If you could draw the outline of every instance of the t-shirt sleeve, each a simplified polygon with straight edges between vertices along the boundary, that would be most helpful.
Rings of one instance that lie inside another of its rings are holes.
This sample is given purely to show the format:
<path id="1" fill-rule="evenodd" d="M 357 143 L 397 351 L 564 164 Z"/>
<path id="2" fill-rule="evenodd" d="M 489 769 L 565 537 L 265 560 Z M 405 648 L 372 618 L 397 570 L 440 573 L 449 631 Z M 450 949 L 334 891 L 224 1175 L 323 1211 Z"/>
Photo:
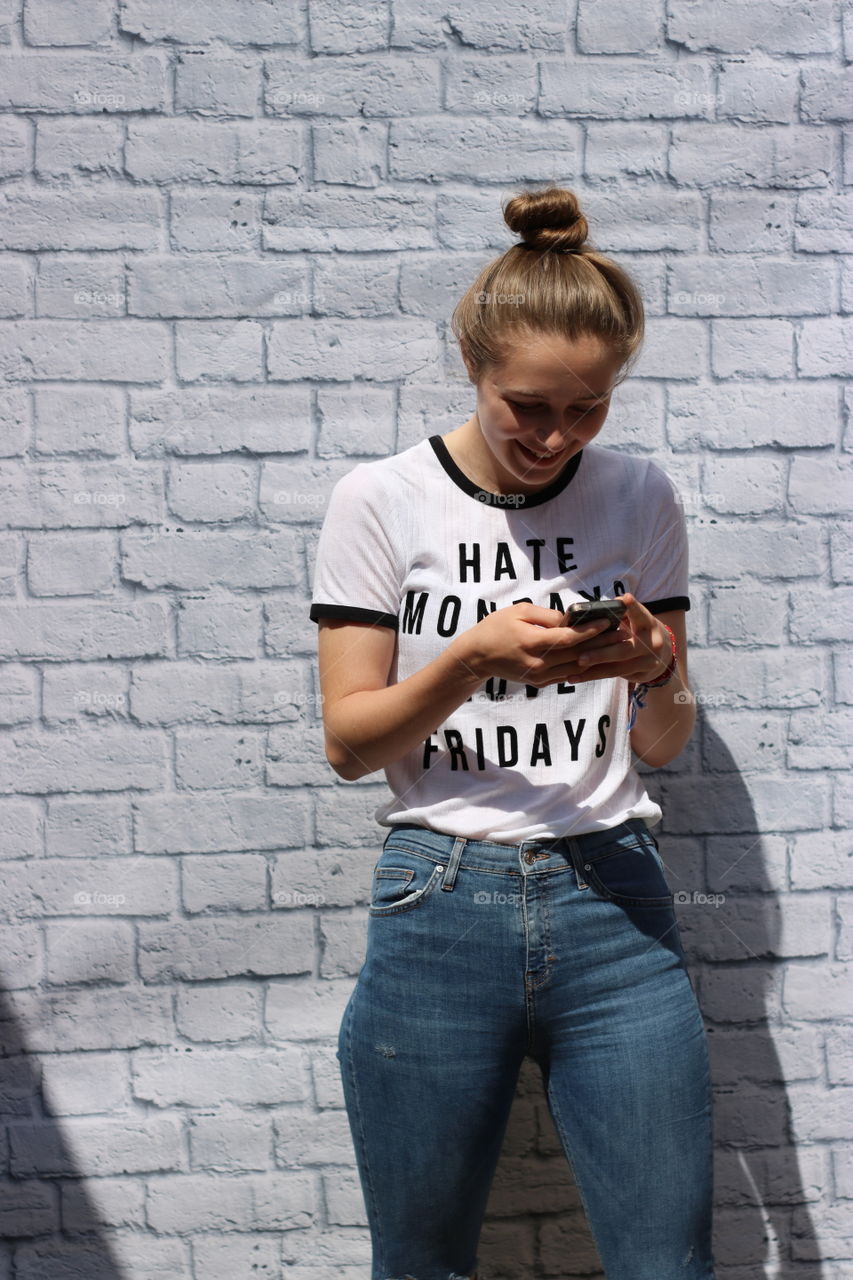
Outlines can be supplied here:
<path id="1" fill-rule="evenodd" d="M 400 562 L 401 535 L 394 525 L 393 508 L 377 478 L 371 474 L 370 464 L 359 463 L 333 485 L 317 545 L 313 575 L 312 600 L 308 616 L 315 622 L 327 617 L 384 625 L 397 631 L 402 577 Z"/>
<path id="2" fill-rule="evenodd" d="M 654 615 L 673 609 L 691 609 L 688 591 L 688 540 L 683 508 L 673 483 L 661 468 L 650 460 L 647 470 L 642 509 L 647 515 L 645 544 L 641 560 L 636 598 Z"/>

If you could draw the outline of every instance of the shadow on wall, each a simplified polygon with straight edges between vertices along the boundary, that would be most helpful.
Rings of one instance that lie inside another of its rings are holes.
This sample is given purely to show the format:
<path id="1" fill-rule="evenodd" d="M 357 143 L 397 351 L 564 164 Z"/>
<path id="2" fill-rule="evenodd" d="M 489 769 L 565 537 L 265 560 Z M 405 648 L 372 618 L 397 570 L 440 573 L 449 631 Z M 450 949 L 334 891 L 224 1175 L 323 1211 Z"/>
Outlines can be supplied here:
<path id="1" fill-rule="evenodd" d="M 103 1233 L 104 1225 L 86 1188 L 85 1173 L 75 1167 L 75 1155 L 63 1134 L 69 1118 L 52 1116 L 44 1089 L 36 1037 L 23 1034 L 5 990 L 0 990 L 0 1107 L 6 1137 L 0 1215 L 0 1276 L 25 1280 L 126 1280 L 126 1275 Z M 44 993 L 38 993 L 44 1026 L 50 1035 L 52 1023 L 62 1023 L 62 1008 Z M 128 1217 L 115 1225 L 141 1225 L 131 1220 L 132 1211 L 128 1203 Z"/>
<path id="2" fill-rule="evenodd" d="M 823 1181 L 825 1152 L 819 1147 L 797 1149 L 784 1081 L 813 1079 L 822 1073 L 810 1029 L 780 1028 L 781 979 L 784 963 L 778 894 L 784 886 L 785 835 L 761 836 L 749 793 L 724 743 L 705 720 L 700 704 L 692 743 L 666 770 L 638 768 L 651 797 L 660 803 L 665 817 L 655 830 L 667 870 L 690 972 L 706 1025 L 714 1095 L 715 1166 L 714 1251 L 718 1280 L 832 1280 L 823 1267 L 808 1201 L 818 1202 L 828 1193 Z M 526 1275 L 532 1280 L 605 1279 L 576 1187 L 551 1119 L 538 1067 L 529 1057 L 524 1062 L 484 1222 L 479 1251 L 482 1274 L 492 1280 Z M 783 1072 L 774 1037 L 784 1042 L 791 1058 Z M 702 902 L 702 896 L 722 894 L 723 903 Z M 795 953 L 810 953 L 807 935 Z M 705 742 L 704 767 L 699 763 L 700 743 Z M 540 1258 L 541 1271 L 530 1264 Z"/>

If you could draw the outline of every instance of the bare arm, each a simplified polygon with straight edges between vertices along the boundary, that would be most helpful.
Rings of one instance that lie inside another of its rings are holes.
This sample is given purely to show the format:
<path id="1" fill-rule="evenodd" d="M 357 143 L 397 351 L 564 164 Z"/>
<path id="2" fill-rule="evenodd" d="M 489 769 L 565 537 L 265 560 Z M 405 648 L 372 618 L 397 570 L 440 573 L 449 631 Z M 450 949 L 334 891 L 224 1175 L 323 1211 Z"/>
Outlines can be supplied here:
<path id="1" fill-rule="evenodd" d="M 524 602 L 494 612 L 475 626 L 455 637 L 443 652 L 417 672 L 395 684 L 387 685 L 397 636 L 389 627 L 330 619 L 320 620 L 318 642 L 326 756 L 336 773 L 347 781 L 355 781 L 401 757 L 431 735 L 491 674 L 541 687 L 563 678 L 567 650 L 602 631 L 604 623 L 552 630 L 562 617 L 558 612 Z"/>

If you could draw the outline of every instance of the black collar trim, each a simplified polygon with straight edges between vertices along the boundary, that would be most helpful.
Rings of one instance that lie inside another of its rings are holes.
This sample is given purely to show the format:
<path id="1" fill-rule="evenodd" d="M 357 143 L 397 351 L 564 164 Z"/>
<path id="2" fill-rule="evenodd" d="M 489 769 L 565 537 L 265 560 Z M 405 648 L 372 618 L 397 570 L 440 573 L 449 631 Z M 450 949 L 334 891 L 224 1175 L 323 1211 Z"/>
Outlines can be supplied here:
<path id="1" fill-rule="evenodd" d="M 477 485 L 458 467 L 440 433 L 429 437 L 429 442 L 446 473 L 455 484 L 470 496 L 482 504 L 509 509 L 526 509 L 548 501 L 563 491 L 570 483 L 579 467 L 583 453 L 582 449 L 572 456 L 564 468 L 548 486 L 534 493 L 522 493 L 497 494 L 483 489 Z"/>

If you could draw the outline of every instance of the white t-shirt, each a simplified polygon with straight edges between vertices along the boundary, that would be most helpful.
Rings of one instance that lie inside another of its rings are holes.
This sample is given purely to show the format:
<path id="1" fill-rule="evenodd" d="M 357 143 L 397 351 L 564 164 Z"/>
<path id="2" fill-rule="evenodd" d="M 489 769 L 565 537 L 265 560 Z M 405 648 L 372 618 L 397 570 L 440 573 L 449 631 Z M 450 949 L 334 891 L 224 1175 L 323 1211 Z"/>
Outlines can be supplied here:
<path id="1" fill-rule="evenodd" d="M 310 618 L 333 617 L 391 627 L 398 636 L 388 683 L 399 683 L 434 659 L 459 634 L 493 611 L 525 599 L 545 608 L 565 610 L 574 601 L 632 593 L 653 613 L 689 607 L 687 537 L 682 508 L 667 473 L 649 459 L 590 444 L 573 456 L 551 484 L 534 494 L 492 494 L 481 489 L 457 466 L 440 434 L 432 436 L 394 456 L 358 464 L 334 484 L 317 546 Z M 377 824 L 413 823 L 444 833 L 513 844 L 535 837 L 555 837 L 611 828 L 632 815 L 656 825 L 662 815 L 633 767 L 628 731 L 629 683 L 622 677 L 537 687 L 490 677 L 425 740 L 383 770 L 391 795 L 373 811 Z"/>

